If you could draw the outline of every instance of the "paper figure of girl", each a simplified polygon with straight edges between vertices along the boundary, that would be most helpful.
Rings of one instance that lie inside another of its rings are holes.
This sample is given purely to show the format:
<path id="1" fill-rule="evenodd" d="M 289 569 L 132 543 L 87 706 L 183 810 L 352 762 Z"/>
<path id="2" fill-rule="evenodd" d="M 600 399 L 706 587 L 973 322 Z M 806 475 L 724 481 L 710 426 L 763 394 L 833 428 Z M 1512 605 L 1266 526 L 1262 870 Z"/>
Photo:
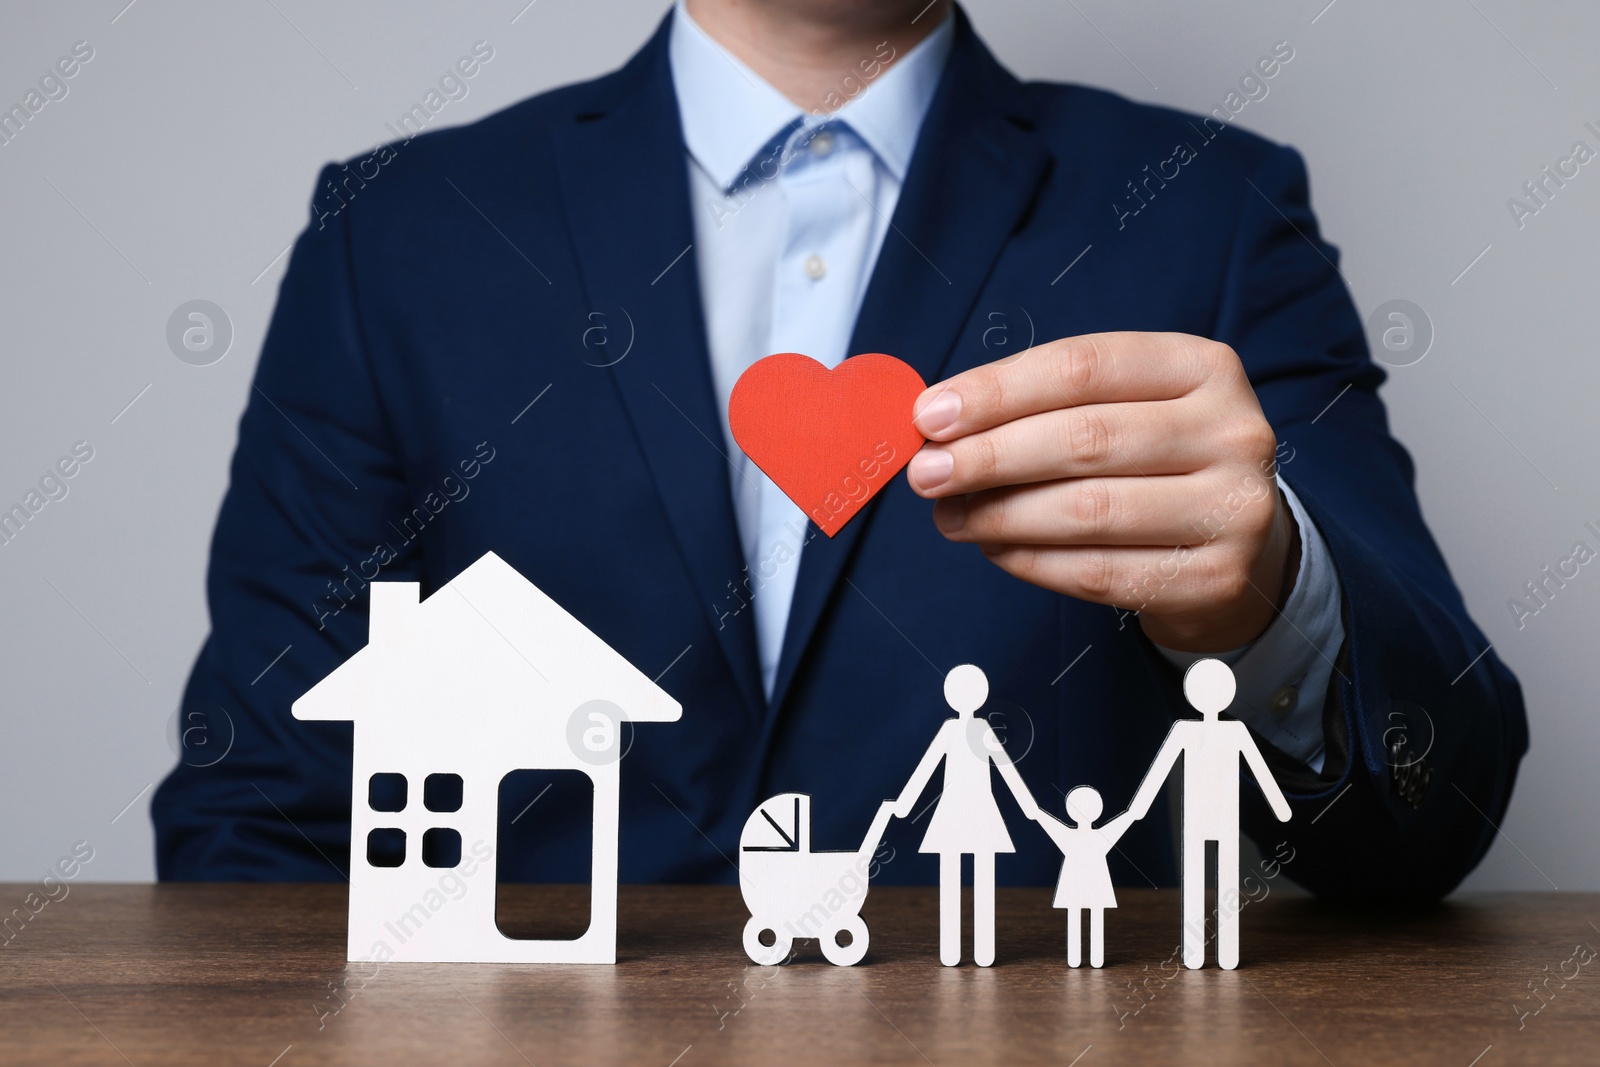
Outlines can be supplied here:
<path id="1" fill-rule="evenodd" d="M 944 698 L 957 715 L 943 724 L 897 800 L 893 811 L 900 819 L 910 817 L 914 805 L 942 761 L 944 765 L 943 787 L 919 852 L 939 854 L 940 962 L 949 967 L 960 963 L 961 855 L 973 855 L 974 917 L 973 960 L 981 967 L 994 962 L 995 854 L 1015 851 L 993 794 L 990 767 L 992 761 L 1025 815 L 1037 821 L 1042 813 L 986 719 L 973 715 L 987 700 L 989 689 L 983 670 L 971 664 L 954 667 L 944 681 Z"/>
<path id="2" fill-rule="evenodd" d="M 1072 825 L 1065 825 L 1046 813 L 1038 821 L 1064 855 L 1053 906 L 1067 910 L 1067 947 L 1068 965 L 1075 968 L 1081 965 L 1082 911 L 1089 912 L 1090 934 L 1090 966 L 1102 968 L 1104 960 L 1104 910 L 1117 907 L 1107 859 L 1108 853 L 1136 818 L 1130 810 L 1097 827 L 1092 824 L 1102 814 L 1103 804 L 1099 793 L 1091 787 L 1079 786 L 1066 796 L 1066 812 Z"/>

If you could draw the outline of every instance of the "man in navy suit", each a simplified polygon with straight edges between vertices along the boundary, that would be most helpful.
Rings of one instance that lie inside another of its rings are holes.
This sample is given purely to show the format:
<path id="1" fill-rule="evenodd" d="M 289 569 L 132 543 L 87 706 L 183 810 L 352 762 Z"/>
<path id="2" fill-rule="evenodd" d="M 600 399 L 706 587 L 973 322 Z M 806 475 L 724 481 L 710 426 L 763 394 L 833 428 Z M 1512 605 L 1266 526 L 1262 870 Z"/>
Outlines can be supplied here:
<path id="1" fill-rule="evenodd" d="M 289 704 L 366 641 L 367 582 L 409 579 L 433 590 L 494 549 L 684 704 L 681 724 L 642 727 L 623 764 L 621 876 L 630 881 L 731 881 L 740 824 L 762 798 L 788 790 L 812 793 L 816 848 L 853 848 L 882 799 L 896 795 L 944 717 L 943 673 L 971 661 L 992 679 L 986 713 L 1034 796 L 1049 809 L 1079 783 L 1126 804 L 1182 704 L 1180 670 L 1207 653 L 1228 662 L 1240 682 L 1231 714 L 1251 727 L 1295 812 L 1283 827 L 1259 801 L 1245 805 L 1245 826 L 1297 882 L 1330 895 L 1441 895 L 1456 886 L 1491 843 L 1528 740 L 1519 687 L 1472 622 L 1418 511 L 1409 458 L 1389 433 L 1358 316 L 1312 214 L 1301 159 L 1214 116 L 1186 116 L 1081 87 L 1019 82 L 997 64 L 949 0 L 687 0 L 620 72 L 529 100 L 468 127 L 423 135 L 325 171 L 286 276 L 242 427 L 207 578 L 213 628 L 185 694 L 184 714 L 232 731 L 225 758 L 186 754 L 154 800 L 162 878 L 334 880 L 367 851 L 349 840 L 348 728 L 292 721 Z M 855 352 L 896 354 L 933 384 L 914 409 L 929 446 L 835 538 L 823 537 L 734 447 L 726 426 L 726 397 L 744 366 L 783 349 L 835 364 Z M 500 874 L 509 880 L 587 880 L 588 820 L 582 793 L 514 777 L 501 784 Z M 1163 806 L 1128 833 L 1112 858 L 1119 882 L 1174 884 L 1171 823 Z M 998 867 L 1002 882 L 1050 882 L 1056 852 L 1010 810 L 1018 850 Z M 930 882 L 937 873 L 912 844 L 923 827 L 898 823 L 880 857 L 880 881 Z M 1294 52 L 1280 45 L 1258 67 L 1269 78 Z"/>

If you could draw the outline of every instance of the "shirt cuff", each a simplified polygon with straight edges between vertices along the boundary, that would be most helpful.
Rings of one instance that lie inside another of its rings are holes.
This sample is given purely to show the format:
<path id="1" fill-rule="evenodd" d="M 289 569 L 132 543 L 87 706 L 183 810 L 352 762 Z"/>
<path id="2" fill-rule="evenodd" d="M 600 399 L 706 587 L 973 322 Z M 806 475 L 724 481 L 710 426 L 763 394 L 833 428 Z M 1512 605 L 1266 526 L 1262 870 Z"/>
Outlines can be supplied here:
<path id="1" fill-rule="evenodd" d="M 1202 658 L 1218 658 L 1231 667 L 1237 683 L 1237 695 L 1229 711 L 1270 744 L 1320 773 L 1324 762 L 1325 748 L 1322 714 L 1328 683 L 1345 636 L 1342 623 L 1342 591 L 1327 545 L 1292 489 L 1278 476 L 1277 481 L 1300 532 L 1301 553 L 1295 586 L 1281 613 L 1253 643 L 1224 653 L 1182 652 L 1155 646 L 1168 661 L 1181 670 Z"/>

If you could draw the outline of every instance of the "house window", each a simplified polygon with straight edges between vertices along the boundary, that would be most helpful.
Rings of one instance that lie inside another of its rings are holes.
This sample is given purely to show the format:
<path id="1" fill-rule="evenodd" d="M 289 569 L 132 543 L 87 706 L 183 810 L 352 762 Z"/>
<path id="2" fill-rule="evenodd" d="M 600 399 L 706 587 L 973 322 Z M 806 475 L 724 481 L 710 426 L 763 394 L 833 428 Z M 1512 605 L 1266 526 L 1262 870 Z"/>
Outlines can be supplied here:
<path id="1" fill-rule="evenodd" d="M 456 829 L 435 827 L 424 832 L 422 846 L 422 857 L 425 865 L 438 868 L 454 868 L 460 864 L 462 851 L 460 834 Z"/>
<path id="2" fill-rule="evenodd" d="M 407 802 L 407 780 L 403 774 L 395 773 L 378 773 L 371 776 L 369 783 L 369 805 L 372 810 L 383 812 L 399 812 L 405 809 Z"/>
<path id="3" fill-rule="evenodd" d="M 428 811 L 445 813 L 460 811 L 463 801 L 463 780 L 461 776 L 453 773 L 435 773 L 427 776 L 424 783 L 424 806 Z"/>
<path id="4" fill-rule="evenodd" d="M 396 828 L 377 828 L 370 831 L 367 840 L 367 856 L 369 865 L 376 867 L 399 867 L 404 863 L 406 846 L 406 836 L 403 830 Z"/>

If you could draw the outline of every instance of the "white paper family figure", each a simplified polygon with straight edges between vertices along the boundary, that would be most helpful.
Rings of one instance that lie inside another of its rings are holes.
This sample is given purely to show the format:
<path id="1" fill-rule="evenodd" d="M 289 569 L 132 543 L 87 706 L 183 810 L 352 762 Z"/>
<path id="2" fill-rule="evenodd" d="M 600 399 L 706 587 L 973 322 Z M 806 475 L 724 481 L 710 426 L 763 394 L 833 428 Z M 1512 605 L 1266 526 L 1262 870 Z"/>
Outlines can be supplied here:
<path id="1" fill-rule="evenodd" d="M 615 963 L 621 723 L 677 721 L 682 709 L 676 701 L 492 551 L 421 602 L 418 583 L 372 582 L 369 643 L 293 704 L 293 715 L 301 720 L 351 720 L 354 730 L 347 959 L 439 962 Z M 575 940 L 522 940 L 505 937 L 496 924 L 496 845 L 499 785 L 507 773 L 523 770 L 579 770 L 593 781 L 591 916 L 587 931 Z"/>
<path id="2" fill-rule="evenodd" d="M 1218 718 L 1236 695 L 1233 672 L 1218 659 L 1202 659 L 1190 667 L 1184 677 L 1184 697 L 1203 717 L 1175 723 L 1127 811 L 1096 827 L 1104 806 L 1098 791 L 1083 785 L 1066 794 L 1067 825 L 1041 811 L 988 721 L 974 714 L 988 700 L 988 679 L 971 664 L 954 667 L 944 679 L 944 698 L 957 715 L 943 724 L 899 796 L 881 807 L 858 851 L 817 853 L 810 848 L 810 797 L 788 793 L 767 800 L 749 817 L 741 837 L 740 883 L 750 915 L 743 941 L 752 961 L 769 965 L 787 958 L 795 938 L 818 938 L 829 961 L 850 966 L 865 956 L 869 931 L 858 913 L 867 894 L 872 856 L 890 817 L 906 818 L 942 763 L 943 785 L 919 851 L 939 854 L 940 960 L 949 967 L 960 963 L 961 856 L 974 856 L 974 962 L 989 967 L 995 956 L 995 855 L 1016 851 L 994 796 L 990 767 L 997 769 L 1026 817 L 1038 822 L 1064 856 L 1053 905 L 1067 911 L 1067 964 L 1081 966 L 1083 913 L 1088 912 L 1091 967 L 1104 965 L 1104 911 L 1117 906 L 1107 855 L 1131 824 L 1144 816 L 1180 756 L 1184 759 L 1182 842 L 1183 959 L 1188 968 L 1202 967 L 1205 948 L 1205 845 L 1218 844 L 1218 963 L 1228 970 L 1238 965 L 1239 760 L 1244 759 L 1281 822 L 1292 814 L 1244 723 Z M 852 939 L 842 947 L 835 938 L 846 930 Z"/>
<path id="3" fill-rule="evenodd" d="M 961 958 L 962 854 L 973 855 L 974 920 L 973 959 L 980 967 L 993 964 L 995 953 L 995 854 L 1016 851 L 992 792 L 990 766 L 992 761 L 1027 818 L 1037 819 L 1041 811 L 988 722 L 973 714 L 986 702 L 990 688 L 982 669 L 969 664 L 951 669 L 944 681 L 944 698 L 957 715 L 943 724 L 894 805 L 895 815 L 908 818 L 918 797 L 943 761 L 942 788 L 919 851 L 939 855 L 940 959 L 945 966 L 957 966 Z"/>
<path id="4" fill-rule="evenodd" d="M 1082 913 L 1088 911 L 1090 930 L 1090 966 L 1100 968 L 1104 961 L 1104 910 L 1118 907 L 1108 865 L 1108 853 L 1135 819 L 1132 812 L 1125 812 L 1098 827 L 1093 826 L 1104 808 L 1100 793 L 1091 787 L 1079 786 L 1070 791 L 1065 798 L 1065 807 L 1072 826 L 1065 825 L 1046 813 L 1041 813 L 1040 824 L 1064 856 L 1052 906 L 1067 911 L 1067 954 L 1069 967 L 1079 967 L 1082 959 Z"/>
<path id="5" fill-rule="evenodd" d="M 795 939 L 818 939 L 824 956 L 835 965 L 850 966 L 863 959 L 869 944 L 869 930 L 858 914 L 868 891 L 874 853 L 893 811 L 890 802 L 882 804 L 859 849 L 848 851 L 814 851 L 811 846 L 811 796 L 793 793 L 775 796 L 762 803 L 748 819 L 741 834 L 739 872 L 742 895 L 751 916 L 744 929 L 744 948 L 752 961 L 765 967 L 787 959 Z M 844 945 L 838 940 L 841 934 L 848 935 Z"/>
<path id="6" fill-rule="evenodd" d="M 1217 962 L 1222 969 L 1235 969 L 1239 961 L 1239 814 L 1240 758 L 1245 761 L 1279 821 L 1288 822 L 1293 813 L 1243 722 L 1218 718 L 1234 699 L 1236 684 L 1231 670 L 1219 660 L 1203 658 L 1185 672 L 1183 687 L 1186 699 L 1203 717 L 1198 720 L 1180 720 L 1174 724 L 1128 809 L 1135 818 L 1143 818 L 1180 755 L 1184 759 L 1181 833 L 1182 953 L 1186 968 L 1203 967 L 1205 952 L 1205 846 L 1209 841 L 1217 843 Z"/>

